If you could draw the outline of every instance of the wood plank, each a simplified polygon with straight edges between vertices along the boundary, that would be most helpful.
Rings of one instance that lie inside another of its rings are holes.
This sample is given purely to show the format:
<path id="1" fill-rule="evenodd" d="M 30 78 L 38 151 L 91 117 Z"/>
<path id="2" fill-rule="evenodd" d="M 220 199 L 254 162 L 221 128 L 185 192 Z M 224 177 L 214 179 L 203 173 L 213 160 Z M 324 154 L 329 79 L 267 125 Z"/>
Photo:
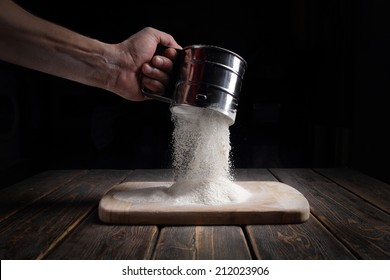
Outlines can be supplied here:
<path id="1" fill-rule="evenodd" d="M 311 216 L 307 222 L 300 224 L 278 225 L 255 225 L 246 227 L 249 243 L 252 247 L 255 255 L 257 259 L 270 260 L 312 260 L 329 259 L 333 260 L 350 259 L 355 259 L 354 255 L 325 228 L 315 217 Z"/>
<path id="2" fill-rule="evenodd" d="M 114 185 L 124 180 L 129 171 L 117 170 L 91 170 L 85 175 L 59 188 L 24 208 L 8 218 L 0 222 L 0 255 L 1 259 L 30 259 L 43 258 L 48 253 L 94 209 L 96 209 L 100 198 L 106 191 Z"/>
<path id="3" fill-rule="evenodd" d="M 236 181 L 277 181 L 275 177 L 266 169 L 252 168 L 237 168 L 239 169 L 234 169 L 232 170 L 235 182 Z"/>
<path id="4" fill-rule="evenodd" d="M 322 226 L 315 217 L 311 216 L 309 220 L 301 224 L 275 225 L 251 225 L 245 227 L 249 240 L 251 246 L 257 259 L 354 259 L 354 255 L 350 252 Z M 239 178 L 242 180 L 254 178 L 258 180 L 277 180 L 267 169 L 244 169 L 238 171 Z"/>
<path id="5" fill-rule="evenodd" d="M 0 222 L 19 210 L 23 208 L 60 187 L 81 176 L 87 174 L 86 170 L 50 170 L 41 173 L 3 189 L 0 192 Z"/>
<path id="6" fill-rule="evenodd" d="M 290 185 L 302 192 L 309 201 L 312 213 L 347 247 L 359 258 L 364 259 L 389 259 L 390 255 L 390 216 L 352 193 L 324 177 L 311 170 L 303 169 L 271 169 L 271 171 L 280 181 Z"/>
<path id="7" fill-rule="evenodd" d="M 320 169 L 315 169 L 315 171 L 326 177 L 361 197 L 389 214 L 390 214 L 390 185 L 352 169 L 344 168 L 318 168 Z"/>
<path id="8" fill-rule="evenodd" d="M 245 189 L 249 196 L 242 201 L 223 204 L 211 205 L 199 203 L 173 203 L 178 199 L 182 200 L 189 197 L 172 197 L 169 192 L 172 182 L 124 182 L 111 189 L 101 200 L 99 206 L 99 216 L 102 221 L 109 224 L 166 225 L 231 225 L 295 223 L 305 222 L 309 218 L 310 208 L 308 202 L 304 196 L 295 189 L 283 183 L 271 181 L 242 181 L 233 186 Z M 236 190 L 232 187 L 229 191 L 234 195 Z M 209 189 L 205 189 L 204 196 L 208 193 Z"/>
<path id="9" fill-rule="evenodd" d="M 67 260 L 71 259 L 78 260 L 90 259 L 95 260 L 117 260 L 130 259 L 135 260 L 150 259 L 157 240 L 158 232 L 157 226 L 118 226 L 114 225 L 110 226 L 105 225 L 100 222 L 97 211 L 95 211 L 85 220 L 50 253 L 45 259 L 60 259 Z"/>
<path id="10" fill-rule="evenodd" d="M 146 181 L 156 182 L 173 181 L 173 173 L 172 169 L 136 169 L 127 177 L 125 181 L 127 182 L 132 181 L 137 181 L 141 182 Z"/>
<path id="11" fill-rule="evenodd" d="M 154 250 L 153 259 L 164 260 L 173 260 L 177 259 L 184 260 L 247 260 L 251 259 L 250 252 L 246 242 L 244 234 L 241 228 L 237 226 L 184 226 L 182 227 L 166 227 L 162 228 L 155 251 Z"/>

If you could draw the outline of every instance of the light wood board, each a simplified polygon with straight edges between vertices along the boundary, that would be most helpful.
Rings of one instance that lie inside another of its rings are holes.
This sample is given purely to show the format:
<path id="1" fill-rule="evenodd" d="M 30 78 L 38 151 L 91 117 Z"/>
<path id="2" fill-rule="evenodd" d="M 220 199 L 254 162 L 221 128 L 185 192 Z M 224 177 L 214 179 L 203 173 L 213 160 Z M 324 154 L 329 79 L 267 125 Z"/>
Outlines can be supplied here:
<path id="1" fill-rule="evenodd" d="M 302 223 L 308 219 L 310 214 L 310 207 L 308 201 L 299 191 L 288 185 L 279 182 L 269 181 L 238 181 L 237 184 L 248 190 L 252 194 L 250 198 L 243 202 L 220 205 L 204 205 L 198 204 L 180 205 L 170 204 L 162 202 L 147 202 L 137 203 L 125 201 L 117 198 L 116 194 L 125 192 L 128 194 L 141 188 L 157 188 L 163 186 L 170 186 L 174 182 L 128 182 L 117 185 L 107 192 L 101 199 L 99 205 L 99 217 L 102 222 L 110 224 L 167 225 L 237 225 L 270 224 Z"/>

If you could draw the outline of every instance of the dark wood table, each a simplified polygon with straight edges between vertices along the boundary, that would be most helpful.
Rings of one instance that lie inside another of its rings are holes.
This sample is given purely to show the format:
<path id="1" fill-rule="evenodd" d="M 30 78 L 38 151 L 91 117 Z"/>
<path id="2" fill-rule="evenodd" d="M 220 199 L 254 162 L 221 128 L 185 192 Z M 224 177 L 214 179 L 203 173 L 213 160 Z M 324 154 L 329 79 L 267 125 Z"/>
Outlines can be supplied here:
<path id="1" fill-rule="evenodd" d="M 176 226 L 108 225 L 100 222 L 97 211 L 100 198 L 115 184 L 125 181 L 164 181 L 173 179 L 171 170 L 50 170 L 36 175 L 0 191 L 0 251 L 1 259 L 73 259 L 77 260 L 88 259 L 218 259 L 240 260 L 257 259 L 303 259 L 390 259 L 390 185 L 350 169 L 237 169 L 236 180 L 277 180 L 295 188 L 307 198 L 311 207 L 311 215 L 308 221 L 300 224 L 232 226 Z"/>

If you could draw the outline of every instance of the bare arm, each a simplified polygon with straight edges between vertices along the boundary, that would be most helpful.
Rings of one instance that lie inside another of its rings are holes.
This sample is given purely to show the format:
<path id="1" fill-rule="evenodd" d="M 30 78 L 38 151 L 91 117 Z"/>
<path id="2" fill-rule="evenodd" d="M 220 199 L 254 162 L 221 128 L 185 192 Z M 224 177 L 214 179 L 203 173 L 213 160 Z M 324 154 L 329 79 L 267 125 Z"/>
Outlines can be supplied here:
<path id="1" fill-rule="evenodd" d="M 138 101 L 144 99 L 140 89 L 142 83 L 148 88 L 157 92 L 162 91 L 169 78 L 169 72 L 172 68 L 172 62 L 176 53 L 173 49 L 169 49 L 164 56 L 153 57 L 157 45 L 161 44 L 175 48 L 180 48 L 171 35 L 152 28 L 145 28 L 119 44 L 107 44 L 87 37 L 32 15 L 14 3 L 10 0 L 0 0 L 0 59 L 15 64 L 92 86 L 102 88 L 113 92 L 127 99 Z M 144 77 L 140 82 L 140 74 L 142 70 Z"/>

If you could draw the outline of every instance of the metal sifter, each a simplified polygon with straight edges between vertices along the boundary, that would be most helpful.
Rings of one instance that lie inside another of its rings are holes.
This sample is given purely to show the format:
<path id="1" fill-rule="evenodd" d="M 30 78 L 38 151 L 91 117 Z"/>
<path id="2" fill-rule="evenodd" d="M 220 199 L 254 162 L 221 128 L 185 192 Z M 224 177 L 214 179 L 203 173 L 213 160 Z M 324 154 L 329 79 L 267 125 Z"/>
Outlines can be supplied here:
<path id="1" fill-rule="evenodd" d="M 185 114 L 189 117 L 198 114 L 202 114 L 202 110 L 207 109 L 213 110 L 221 113 L 228 118 L 229 125 L 234 124 L 237 110 L 243 77 L 248 64 L 243 58 L 231 51 L 220 47 L 209 45 L 190 45 L 178 51 L 178 57 L 175 63 L 175 71 L 171 78 L 171 82 L 173 89 L 166 91 L 166 95 L 163 96 L 151 93 L 144 89 L 142 90 L 145 95 L 154 99 L 170 103 L 170 109 L 173 114 Z"/>

